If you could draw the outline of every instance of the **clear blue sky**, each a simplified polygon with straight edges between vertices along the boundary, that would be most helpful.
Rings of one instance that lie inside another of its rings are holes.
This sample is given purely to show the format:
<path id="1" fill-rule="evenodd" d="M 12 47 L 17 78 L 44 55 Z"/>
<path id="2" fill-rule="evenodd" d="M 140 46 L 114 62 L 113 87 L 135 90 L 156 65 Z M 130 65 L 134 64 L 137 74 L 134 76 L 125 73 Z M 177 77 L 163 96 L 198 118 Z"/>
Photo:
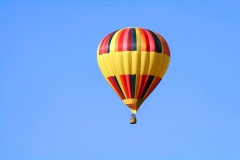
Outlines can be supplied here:
<path id="1" fill-rule="evenodd" d="M 78 1 L 69 0 L 37 1 L 24 0 L 20 1 L 0 0 L 0 160 L 145 160 L 240 160 L 240 63 L 240 2 L 236 0 L 208 0 L 203 1 L 181 0 L 162 1 L 158 0 L 128 0 L 116 1 L 112 0 Z M 130 111 L 124 105 L 105 81 L 97 65 L 96 54 L 97 47 L 102 38 L 110 32 L 125 27 L 143 27 L 160 33 L 168 42 L 171 52 L 171 62 L 167 73 L 137 116 L 139 124 L 133 125 L 129 124 Z"/>

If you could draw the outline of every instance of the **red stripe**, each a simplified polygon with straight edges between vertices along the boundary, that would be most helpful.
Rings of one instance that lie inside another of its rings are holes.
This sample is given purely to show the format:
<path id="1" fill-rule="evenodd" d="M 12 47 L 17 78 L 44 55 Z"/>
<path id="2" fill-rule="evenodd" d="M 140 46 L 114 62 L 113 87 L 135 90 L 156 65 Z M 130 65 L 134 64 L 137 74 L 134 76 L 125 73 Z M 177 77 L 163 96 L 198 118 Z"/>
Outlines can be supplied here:
<path id="1" fill-rule="evenodd" d="M 117 35 L 115 43 L 115 51 L 114 49 L 115 52 L 118 51 L 119 42 L 120 36 L 122 32 L 122 30 L 121 30 L 117 33 L 116 37 Z"/>
<path id="2" fill-rule="evenodd" d="M 123 51 L 123 43 L 124 45 L 123 40 L 126 29 L 123 29 L 119 34 L 119 41 L 117 42 L 118 44 L 118 50 L 116 51 Z"/>
<path id="3" fill-rule="evenodd" d="M 128 39 L 129 35 L 128 37 L 129 33 L 129 28 L 127 28 L 124 34 L 123 41 L 123 50 L 121 51 L 127 51 L 128 45 Z"/>
<path id="4" fill-rule="evenodd" d="M 149 40 L 147 34 L 144 29 L 140 29 L 139 27 L 139 30 L 142 38 L 143 37 L 142 39 L 141 37 L 141 45 L 145 44 L 143 45 L 145 46 L 144 50 L 142 46 L 142 49 L 141 47 L 142 51 L 148 51 L 149 52 L 150 51 L 150 47 Z"/>
<path id="5" fill-rule="evenodd" d="M 156 33 L 161 41 L 161 42 L 163 46 L 163 54 L 168 54 L 166 55 L 170 56 L 170 50 L 168 45 L 166 41 L 162 36 L 157 33 Z"/>
<path id="6" fill-rule="evenodd" d="M 145 100 L 151 93 L 156 87 L 161 80 L 161 78 L 159 77 L 155 77 L 151 85 L 151 86 L 145 95 L 143 99 Z"/>
<path id="7" fill-rule="evenodd" d="M 128 78 L 126 78 L 126 75 L 120 75 L 120 77 L 124 90 L 124 91 L 126 94 L 127 98 L 130 98 L 131 97 L 131 93 L 127 90 L 131 87 L 128 86 L 128 81 L 127 83 L 128 79 L 127 81 Z"/>
<path id="8" fill-rule="evenodd" d="M 108 77 L 108 79 L 109 81 L 116 91 L 118 95 L 122 100 L 125 99 L 119 87 L 118 86 L 118 85 L 115 81 L 114 77 Z"/>
<path id="9" fill-rule="evenodd" d="M 130 77 L 131 79 L 130 75 L 125 75 L 126 82 L 127 86 L 127 91 L 130 99 L 131 97 L 132 99 L 131 94 L 131 82 Z"/>
<path id="10" fill-rule="evenodd" d="M 105 41 L 107 37 L 108 36 L 104 37 L 104 38 L 101 43 L 99 49 L 99 55 L 103 54 L 104 53 L 103 50 L 104 52 L 103 48 L 105 48 L 103 46 Z"/>
<path id="11" fill-rule="evenodd" d="M 143 30 L 146 32 L 149 42 L 150 47 L 149 51 L 151 52 L 155 52 L 156 48 L 156 44 L 155 43 L 154 38 L 150 32 L 146 30 Z"/>
<path id="12" fill-rule="evenodd" d="M 109 34 L 104 38 L 104 39 L 100 47 L 100 51 L 99 55 L 106 53 L 108 53 L 108 47 L 110 46 L 108 46 L 110 38 L 111 38 L 112 34 L 114 34 L 114 32 L 113 32 Z"/>
<path id="13" fill-rule="evenodd" d="M 141 75 L 140 74 L 139 79 L 138 85 L 137 96 L 136 95 L 137 99 L 140 99 L 141 95 L 142 97 L 143 92 L 148 80 L 149 76 L 150 75 Z"/>
<path id="14" fill-rule="evenodd" d="M 131 51 L 132 49 L 132 29 L 129 29 L 128 35 L 126 36 L 128 36 L 127 41 L 127 51 Z"/>

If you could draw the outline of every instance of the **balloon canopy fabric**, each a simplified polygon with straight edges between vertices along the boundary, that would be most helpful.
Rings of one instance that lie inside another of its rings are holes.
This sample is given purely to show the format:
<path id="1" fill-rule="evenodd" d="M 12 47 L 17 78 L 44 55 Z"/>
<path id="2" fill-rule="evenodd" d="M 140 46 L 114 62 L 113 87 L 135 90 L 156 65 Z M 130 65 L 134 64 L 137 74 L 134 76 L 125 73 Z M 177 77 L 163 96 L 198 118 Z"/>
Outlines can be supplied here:
<path id="1" fill-rule="evenodd" d="M 145 29 L 141 28 L 124 28 L 113 32 L 104 37 L 100 43 L 98 47 L 97 54 L 97 58 L 99 67 L 103 75 L 107 81 L 119 97 L 130 109 L 135 115 L 137 111 L 146 98 L 149 96 L 162 79 L 168 67 L 170 60 L 170 51 L 167 43 L 163 37 L 157 33 L 150 30 Z"/>

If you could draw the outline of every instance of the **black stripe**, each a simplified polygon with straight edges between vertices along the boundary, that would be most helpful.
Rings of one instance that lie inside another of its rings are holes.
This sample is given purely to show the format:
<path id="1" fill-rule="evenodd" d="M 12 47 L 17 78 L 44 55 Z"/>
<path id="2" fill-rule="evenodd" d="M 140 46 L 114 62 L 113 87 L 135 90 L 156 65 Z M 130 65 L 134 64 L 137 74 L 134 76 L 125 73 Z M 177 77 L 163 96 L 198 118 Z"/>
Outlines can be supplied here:
<path id="1" fill-rule="evenodd" d="M 144 97 L 152 82 L 155 76 L 151 76 L 150 74 L 150 78 L 149 76 L 147 83 L 141 96 L 140 99 L 144 99 L 142 98 Z"/>
<path id="2" fill-rule="evenodd" d="M 108 52 L 107 53 L 111 52 L 110 51 L 110 45 L 112 38 L 114 35 L 118 30 L 114 31 L 110 38 L 108 42 Z"/>
<path id="3" fill-rule="evenodd" d="M 153 32 L 149 30 L 148 30 L 152 35 L 154 39 L 156 46 L 157 44 L 155 52 L 162 53 L 162 46 L 160 40 L 157 35 Z"/>
<path id="4" fill-rule="evenodd" d="M 137 42 L 136 33 L 136 29 L 135 28 L 131 28 L 132 32 L 132 51 L 136 51 L 137 49 Z"/>
<path id="5" fill-rule="evenodd" d="M 131 98 L 135 98 L 135 92 L 136 78 L 136 74 L 132 75 L 131 76 L 131 80 L 130 78 L 131 82 Z"/>
<path id="6" fill-rule="evenodd" d="M 126 98 L 123 93 L 121 88 L 116 78 L 116 76 L 113 76 L 116 84 L 117 84 L 118 88 L 121 92 L 121 93 L 124 98 L 125 100 Z"/>

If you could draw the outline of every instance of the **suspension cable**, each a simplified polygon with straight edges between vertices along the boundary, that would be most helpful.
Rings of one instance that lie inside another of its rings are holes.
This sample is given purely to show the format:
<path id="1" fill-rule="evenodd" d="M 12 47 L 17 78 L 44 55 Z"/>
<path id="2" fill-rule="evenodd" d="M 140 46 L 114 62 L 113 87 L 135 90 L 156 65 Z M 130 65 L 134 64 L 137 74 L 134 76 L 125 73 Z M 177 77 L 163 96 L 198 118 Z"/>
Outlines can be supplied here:
<path id="1" fill-rule="evenodd" d="M 136 113 L 138 113 L 143 110 L 144 107 L 145 108 L 149 102 L 152 97 L 155 90 L 155 88 L 152 93 L 151 92 L 150 96 L 147 101 L 144 105 L 143 107 L 140 107 L 139 111 Z"/>

